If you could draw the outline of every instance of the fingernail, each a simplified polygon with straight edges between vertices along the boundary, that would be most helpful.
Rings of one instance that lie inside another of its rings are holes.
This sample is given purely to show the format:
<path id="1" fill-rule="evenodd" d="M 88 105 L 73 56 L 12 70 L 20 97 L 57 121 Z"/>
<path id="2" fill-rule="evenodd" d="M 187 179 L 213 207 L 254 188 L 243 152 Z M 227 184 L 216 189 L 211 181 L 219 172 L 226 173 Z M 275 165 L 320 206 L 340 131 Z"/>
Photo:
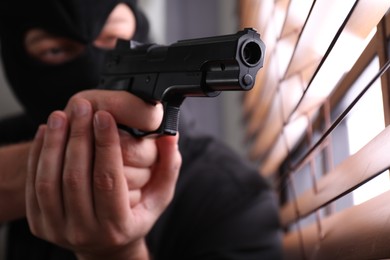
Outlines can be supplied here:
<path id="1" fill-rule="evenodd" d="M 95 126 L 100 129 L 104 129 L 108 127 L 110 124 L 110 119 L 108 115 L 103 113 L 96 113 L 94 117 Z"/>
<path id="2" fill-rule="evenodd" d="M 61 128 L 64 124 L 64 119 L 62 117 L 55 115 L 51 115 L 49 118 L 48 125 L 50 129 L 57 129 Z"/>
<path id="3" fill-rule="evenodd" d="M 75 104 L 73 106 L 73 111 L 76 116 L 81 117 L 87 115 L 90 110 L 90 105 L 85 102 L 75 102 Z"/>

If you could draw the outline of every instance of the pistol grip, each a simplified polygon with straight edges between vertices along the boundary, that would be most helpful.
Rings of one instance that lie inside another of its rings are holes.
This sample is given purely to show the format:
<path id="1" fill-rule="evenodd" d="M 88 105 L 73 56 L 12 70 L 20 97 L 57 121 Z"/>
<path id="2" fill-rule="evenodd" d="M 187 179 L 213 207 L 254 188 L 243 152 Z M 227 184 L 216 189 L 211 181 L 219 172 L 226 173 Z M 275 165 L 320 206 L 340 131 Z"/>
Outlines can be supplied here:
<path id="1" fill-rule="evenodd" d="M 180 107 L 174 106 L 168 104 L 168 105 L 165 106 L 163 120 L 161 125 L 159 128 L 161 134 L 170 135 L 176 135 L 176 134 L 178 130 L 180 113 Z"/>

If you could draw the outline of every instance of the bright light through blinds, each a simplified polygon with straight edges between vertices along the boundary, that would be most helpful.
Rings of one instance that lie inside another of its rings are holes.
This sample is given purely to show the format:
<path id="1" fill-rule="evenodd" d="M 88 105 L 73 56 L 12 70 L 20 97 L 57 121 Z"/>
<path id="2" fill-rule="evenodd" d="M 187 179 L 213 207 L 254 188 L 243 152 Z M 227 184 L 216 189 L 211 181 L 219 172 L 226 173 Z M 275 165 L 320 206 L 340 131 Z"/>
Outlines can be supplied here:
<path id="1" fill-rule="evenodd" d="M 376 136 L 385 128 L 381 86 L 380 82 L 377 80 L 351 112 L 346 121 L 347 125 L 349 150 L 350 154 L 354 154 Z M 390 189 L 390 183 L 389 172 L 387 171 L 352 192 L 353 197 L 353 201 L 356 206 Z M 362 86 L 366 84 L 379 69 L 379 61 L 377 57 L 371 63 L 357 81 L 356 80 L 355 86 Z"/>
<path id="2" fill-rule="evenodd" d="M 291 0 L 287 9 L 285 22 L 281 31 L 276 25 L 280 26 L 280 22 L 273 24 L 268 22 L 263 30 L 263 36 L 267 46 L 266 63 L 262 72 L 257 79 L 258 86 L 248 97 L 244 103 L 244 111 L 250 106 L 254 107 L 247 117 L 247 136 L 252 137 L 249 151 L 250 157 L 261 161 L 260 170 L 265 176 L 273 175 L 286 157 L 284 156 L 295 147 L 298 137 L 304 134 L 305 129 L 298 129 L 303 117 L 310 121 L 316 116 L 320 107 L 341 79 L 350 69 L 376 32 L 376 25 L 385 11 L 386 2 L 375 0 L 352 1 L 348 0 L 297 1 Z M 258 17 L 268 14 L 270 22 L 274 20 L 271 14 L 280 15 L 280 8 L 285 5 L 285 1 L 275 1 L 275 12 L 267 4 L 267 13 Z M 294 10 L 298 10 L 302 3 L 306 3 L 302 9 L 306 14 L 307 20 L 302 24 L 303 19 L 295 19 Z M 255 1 L 259 4 L 266 3 L 262 1 Z M 310 10 L 308 3 L 313 3 Z M 372 10 L 369 16 L 367 10 Z M 281 35 L 275 35 L 279 30 Z M 301 25 L 301 30 L 296 26 Z"/>

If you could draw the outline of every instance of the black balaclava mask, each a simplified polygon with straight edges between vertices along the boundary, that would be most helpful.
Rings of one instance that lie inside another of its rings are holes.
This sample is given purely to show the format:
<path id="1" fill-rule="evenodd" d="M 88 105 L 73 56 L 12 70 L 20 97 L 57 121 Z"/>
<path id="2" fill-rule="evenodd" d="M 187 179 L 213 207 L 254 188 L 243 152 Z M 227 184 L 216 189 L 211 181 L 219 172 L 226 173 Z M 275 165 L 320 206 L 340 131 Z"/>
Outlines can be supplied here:
<path id="1" fill-rule="evenodd" d="M 39 1 L 25 0 L 20 1 L 10 0 L 1 0 L 0 7 L 0 45 L 5 73 L 14 93 L 23 106 L 27 114 L 37 123 L 44 123 L 51 112 L 58 109 L 63 109 L 71 96 L 79 91 L 96 87 L 98 83 L 106 52 L 93 46 L 93 42 L 99 34 L 109 14 L 118 3 L 123 2 L 130 6 L 136 17 L 137 27 L 134 39 L 145 42 L 147 35 L 148 27 L 146 19 L 136 6 L 136 0 L 43 0 Z M 29 28 L 40 28 L 52 33 L 70 38 L 85 44 L 85 51 L 75 59 L 60 65 L 49 65 L 38 61 L 27 54 L 24 45 L 24 35 Z"/>

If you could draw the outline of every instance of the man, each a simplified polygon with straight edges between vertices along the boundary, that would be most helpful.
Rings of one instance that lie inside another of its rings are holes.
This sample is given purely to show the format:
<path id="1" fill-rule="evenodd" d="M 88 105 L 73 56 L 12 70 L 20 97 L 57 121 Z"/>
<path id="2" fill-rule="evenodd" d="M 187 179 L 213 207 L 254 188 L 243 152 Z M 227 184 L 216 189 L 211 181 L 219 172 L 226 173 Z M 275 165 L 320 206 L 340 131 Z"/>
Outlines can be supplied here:
<path id="1" fill-rule="evenodd" d="M 209 137 L 193 134 L 184 123 L 180 130 L 180 156 L 175 148 L 176 138 L 136 139 L 116 128 L 117 123 L 144 130 L 153 130 L 161 121 L 161 106 L 148 104 L 128 93 L 92 90 L 96 86 L 106 50 L 114 47 L 117 38 L 145 40 L 145 22 L 134 1 L 46 1 L 38 3 L 27 0 L 21 10 L 20 3 L 8 0 L 0 4 L 2 58 L 7 76 L 13 90 L 25 108 L 25 115 L 4 120 L 0 126 L 0 140 L 8 145 L 0 148 L 3 185 L 0 189 L 1 220 L 9 222 L 7 259 L 72 259 L 75 255 L 80 259 L 199 259 L 276 259 L 280 258 L 279 229 L 276 205 L 270 189 L 251 166 L 222 145 Z M 16 202 L 13 206 L 3 202 L 12 194 Z M 31 138 L 38 128 L 33 142 L 17 143 Z M 181 157 L 182 167 L 176 183 Z M 28 171 L 25 191 L 23 182 Z M 30 228 L 36 236 L 45 240 L 38 239 L 30 233 Z M 24 218 L 27 209 L 28 226 Z M 175 196 L 171 198 L 175 183 Z"/>

